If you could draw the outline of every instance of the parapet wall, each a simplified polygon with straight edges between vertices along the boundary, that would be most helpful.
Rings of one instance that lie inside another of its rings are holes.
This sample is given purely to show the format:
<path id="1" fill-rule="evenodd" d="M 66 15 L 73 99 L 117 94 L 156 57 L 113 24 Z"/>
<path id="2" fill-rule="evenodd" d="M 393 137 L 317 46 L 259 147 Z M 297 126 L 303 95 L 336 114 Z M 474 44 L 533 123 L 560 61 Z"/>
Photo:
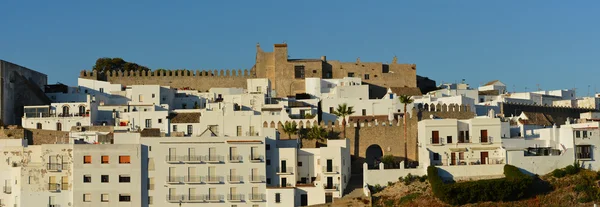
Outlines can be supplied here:
<path id="1" fill-rule="evenodd" d="M 156 71 L 118 71 L 102 73 L 102 72 L 99 73 L 95 71 L 81 71 L 80 78 L 106 81 L 117 84 L 128 85 L 153 85 L 170 86 L 174 88 L 189 88 L 201 91 L 206 91 L 211 88 L 226 87 L 246 88 L 246 79 L 254 78 L 255 74 L 250 70 L 198 70 L 194 71 L 186 70 L 158 70 Z"/>

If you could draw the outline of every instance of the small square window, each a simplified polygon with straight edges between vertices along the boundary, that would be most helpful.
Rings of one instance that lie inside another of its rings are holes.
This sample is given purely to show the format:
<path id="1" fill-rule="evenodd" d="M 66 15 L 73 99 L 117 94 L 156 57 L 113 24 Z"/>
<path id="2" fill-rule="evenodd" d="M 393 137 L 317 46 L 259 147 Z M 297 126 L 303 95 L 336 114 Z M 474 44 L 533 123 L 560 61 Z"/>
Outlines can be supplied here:
<path id="1" fill-rule="evenodd" d="M 101 202 L 109 202 L 109 194 L 101 194 Z"/>
<path id="2" fill-rule="evenodd" d="M 302 162 L 298 162 L 298 166 L 301 167 L 302 166 Z"/>
<path id="3" fill-rule="evenodd" d="M 266 182 L 267 184 L 271 184 L 271 179 L 270 178 L 266 178 Z"/>
<path id="4" fill-rule="evenodd" d="M 265 150 L 270 150 L 270 144 L 266 144 L 265 148 L 267 149 Z"/>
<path id="5" fill-rule="evenodd" d="M 313 73 L 317 73 L 317 70 L 313 70 Z"/>
<path id="6" fill-rule="evenodd" d="M 119 156 L 119 163 L 122 164 L 130 164 L 130 156 Z"/>
<path id="7" fill-rule="evenodd" d="M 162 123 L 162 119 L 158 119 L 158 123 Z"/>
<path id="8" fill-rule="evenodd" d="M 104 183 L 108 183 L 109 181 L 109 175 L 101 175 L 101 182 Z"/>
<path id="9" fill-rule="evenodd" d="M 91 202 L 91 194 L 89 193 L 87 193 L 83 195 L 83 202 Z"/>
<path id="10" fill-rule="evenodd" d="M 91 179 L 91 175 L 84 175 L 84 177 L 83 182 L 86 183 L 91 183 L 92 177 Z"/>
<path id="11" fill-rule="evenodd" d="M 270 166 L 271 162 L 270 164 L 271 160 L 269 159 L 266 160 L 266 165 L 269 166 Z"/>
<path id="12" fill-rule="evenodd" d="M 155 94 L 152 94 L 152 98 L 155 98 Z"/>
<path id="13" fill-rule="evenodd" d="M 119 194 L 119 202 L 130 202 L 131 200 L 131 196 L 128 194 Z"/>
<path id="14" fill-rule="evenodd" d="M 88 155 L 87 155 L 85 156 L 84 157 L 84 164 L 91 164 L 92 162 L 92 157 Z"/>
<path id="15" fill-rule="evenodd" d="M 104 156 L 106 155 L 102 156 L 101 157 L 101 163 L 104 164 L 108 164 L 109 162 L 109 156 Z"/>
<path id="16" fill-rule="evenodd" d="M 280 203 L 281 201 L 281 197 L 280 193 L 276 193 L 275 196 L 275 201 L 276 203 Z"/>

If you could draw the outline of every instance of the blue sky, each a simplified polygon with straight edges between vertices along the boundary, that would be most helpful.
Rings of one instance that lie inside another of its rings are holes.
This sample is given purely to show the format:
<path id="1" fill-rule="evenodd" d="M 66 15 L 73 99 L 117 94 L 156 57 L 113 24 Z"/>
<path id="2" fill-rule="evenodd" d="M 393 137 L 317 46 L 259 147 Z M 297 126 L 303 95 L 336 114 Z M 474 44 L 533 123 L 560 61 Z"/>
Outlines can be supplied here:
<path id="1" fill-rule="evenodd" d="M 600 73 L 600 30 L 598 26 L 600 1 L 441 1 L 234 1 L 132 1 L 5 1 L 1 2 L 0 23 L 0 58 L 49 74 L 49 83 L 61 82 L 73 85 L 81 69 L 90 69 L 98 57 L 119 57 L 151 68 L 222 69 L 251 68 L 254 62 L 255 46 L 259 41 L 264 50 L 271 51 L 274 43 L 288 42 L 291 58 L 317 58 L 325 54 L 329 60 L 354 61 L 360 56 L 361 61 L 388 62 L 396 55 L 400 62 L 417 64 L 417 73 L 440 82 L 453 82 L 465 79 L 473 86 L 498 78 L 506 83 L 512 92 L 514 84 L 517 91 L 536 89 L 538 83 L 542 89 L 578 88 L 578 95 L 586 95 L 589 84 L 592 92 L 596 86 L 600 93 L 600 84 L 596 84 Z"/>

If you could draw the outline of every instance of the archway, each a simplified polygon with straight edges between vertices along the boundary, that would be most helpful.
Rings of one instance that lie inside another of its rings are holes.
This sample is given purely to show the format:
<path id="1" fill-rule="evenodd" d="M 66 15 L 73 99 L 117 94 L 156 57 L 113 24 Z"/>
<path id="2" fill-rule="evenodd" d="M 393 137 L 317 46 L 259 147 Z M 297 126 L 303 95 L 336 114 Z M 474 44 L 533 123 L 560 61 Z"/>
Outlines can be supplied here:
<path id="1" fill-rule="evenodd" d="M 373 169 L 378 168 L 378 165 L 383 155 L 383 151 L 381 147 L 379 145 L 375 144 L 374 145 L 370 145 L 366 150 L 366 160 L 365 160 L 369 167 L 369 169 Z"/>
<path id="2" fill-rule="evenodd" d="M 86 112 L 86 107 L 82 105 L 78 107 L 79 111 L 79 115 L 81 116 L 85 116 Z"/>
<path id="3" fill-rule="evenodd" d="M 62 113 L 64 117 L 68 117 L 69 115 L 69 106 L 65 105 L 62 107 Z"/>
<path id="4" fill-rule="evenodd" d="M 56 130 L 58 131 L 62 131 L 62 125 L 60 122 L 56 124 Z"/>

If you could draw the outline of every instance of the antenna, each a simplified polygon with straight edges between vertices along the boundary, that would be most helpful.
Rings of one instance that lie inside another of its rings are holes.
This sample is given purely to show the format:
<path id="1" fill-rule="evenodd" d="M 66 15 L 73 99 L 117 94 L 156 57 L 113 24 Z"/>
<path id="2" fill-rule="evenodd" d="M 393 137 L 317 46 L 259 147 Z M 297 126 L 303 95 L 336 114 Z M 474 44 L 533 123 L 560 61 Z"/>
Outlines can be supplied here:
<path id="1" fill-rule="evenodd" d="M 536 84 L 538 92 L 539 91 L 541 91 L 540 86 L 540 84 Z"/>
<path id="2" fill-rule="evenodd" d="M 514 83 L 513 85 L 513 93 L 517 92 L 516 91 L 516 87 Z"/>

